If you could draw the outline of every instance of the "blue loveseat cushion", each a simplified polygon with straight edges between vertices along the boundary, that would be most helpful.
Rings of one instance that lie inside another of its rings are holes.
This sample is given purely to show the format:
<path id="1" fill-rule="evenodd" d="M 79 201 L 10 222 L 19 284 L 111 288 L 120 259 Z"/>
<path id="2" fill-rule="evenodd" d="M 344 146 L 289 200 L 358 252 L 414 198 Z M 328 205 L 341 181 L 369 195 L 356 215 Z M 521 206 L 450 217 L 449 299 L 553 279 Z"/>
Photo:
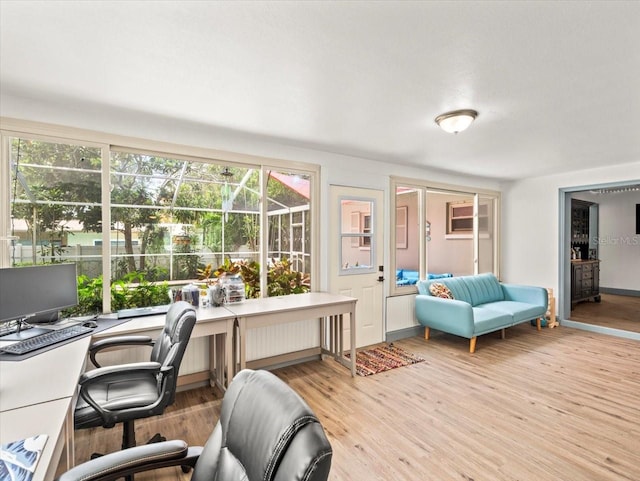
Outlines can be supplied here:
<path id="1" fill-rule="evenodd" d="M 499 301 L 497 302 L 492 302 L 488 304 L 475 306 L 484 310 L 501 313 L 509 316 L 513 316 L 513 324 L 532 319 L 541 316 L 541 307 L 538 305 L 534 305 L 522 302 L 510 301 Z"/>

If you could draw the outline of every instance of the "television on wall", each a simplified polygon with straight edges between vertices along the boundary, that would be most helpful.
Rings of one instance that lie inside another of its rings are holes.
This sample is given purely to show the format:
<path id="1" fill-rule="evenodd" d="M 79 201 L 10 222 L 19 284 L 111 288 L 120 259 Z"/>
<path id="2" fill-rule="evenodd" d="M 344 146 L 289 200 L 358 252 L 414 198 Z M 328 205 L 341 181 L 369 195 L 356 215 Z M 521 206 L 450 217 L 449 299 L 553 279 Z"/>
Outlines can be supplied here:
<path id="1" fill-rule="evenodd" d="M 635 233 L 639 235 L 640 235 L 640 204 L 636 204 L 636 229 Z"/>

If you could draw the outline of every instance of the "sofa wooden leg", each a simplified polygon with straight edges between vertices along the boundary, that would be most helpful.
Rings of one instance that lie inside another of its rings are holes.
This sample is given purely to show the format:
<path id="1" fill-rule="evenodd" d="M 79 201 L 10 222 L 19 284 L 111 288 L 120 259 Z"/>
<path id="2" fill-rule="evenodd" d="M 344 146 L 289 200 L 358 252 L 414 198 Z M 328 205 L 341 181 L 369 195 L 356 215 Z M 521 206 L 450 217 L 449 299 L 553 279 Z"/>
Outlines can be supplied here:
<path id="1" fill-rule="evenodd" d="M 536 321 L 537 331 L 541 331 L 541 319 L 539 316 Z"/>
<path id="2" fill-rule="evenodd" d="M 470 339 L 470 347 L 469 351 L 470 353 L 474 353 L 475 352 L 477 337 L 474 337 Z"/>
<path id="3" fill-rule="evenodd" d="M 507 329 L 503 328 L 501 330 L 501 339 L 503 339 L 503 341 L 506 337 L 506 330 Z"/>
<path id="4" fill-rule="evenodd" d="M 424 336 L 425 340 L 429 340 L 430 338 L 430 329 L 429 327 L 425 327 L 424 330 Z"/>

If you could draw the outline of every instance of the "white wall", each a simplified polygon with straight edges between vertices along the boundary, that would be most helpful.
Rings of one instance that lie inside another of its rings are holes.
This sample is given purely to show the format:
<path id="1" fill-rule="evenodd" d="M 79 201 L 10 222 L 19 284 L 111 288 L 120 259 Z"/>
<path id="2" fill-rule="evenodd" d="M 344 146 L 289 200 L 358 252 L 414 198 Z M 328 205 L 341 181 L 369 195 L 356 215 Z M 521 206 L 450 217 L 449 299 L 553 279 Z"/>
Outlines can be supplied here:
<path id="1" fill-rule="evenodd" d="M 502 280 L 509 282 L 533 284 L 552 288 L 558 293 L 559 275 L 559 190 L 584 186 L 585 190 L 590 186 L 622 181 L 640 182 L 640 161 L 619 166 L 579 171 L 558 175 L 534 178 L 503 185 L 502 207 Z M 637 275 L 638 269 L 628 269 L 629 275 Z M 601 226 L 602 232 L 610 227 Z"/>

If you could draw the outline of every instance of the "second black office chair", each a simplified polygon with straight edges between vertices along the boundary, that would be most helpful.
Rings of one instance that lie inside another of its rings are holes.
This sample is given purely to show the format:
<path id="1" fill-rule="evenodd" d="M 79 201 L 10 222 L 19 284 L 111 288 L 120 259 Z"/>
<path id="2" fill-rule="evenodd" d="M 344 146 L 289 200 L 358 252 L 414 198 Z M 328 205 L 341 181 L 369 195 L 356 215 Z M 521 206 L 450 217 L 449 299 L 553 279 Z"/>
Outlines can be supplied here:
<path id="1" fill-rule="evenodd" d="M 185 441 L 175 440 L 141 446 L 112 453 L 76 466 L 62 475 L 57 481 L 111 481 L 143 472 L 171 466 L 195 466 L 190 481 L 326 481 L 330 473 L 333 451 L 322 425 L 309 406 L 298 393 L 272 373 L 245 369 L 235 376 L 223 398 L 219 420 L 204 447 L 189 447 Z"/>
<path id="2" fill-rule="evenodd" d="M 167 313 L 164 327 L 158 338 L 154 342 L 149 336 L 119 336 L 97 341 L 90 346 L 89 351 L 90 359 L 97 368 L 82 374 L 79 381 L 80 393 L 74 416 L 75 429 L 101 427 L 109 428 L 123 422 L 122 449 L 136 446 L 134 420 L 162 414 L 167 406 L 174 402 L 179 368 L 196 320 L 195 310 L 189 303 L 182 301 L 171 305 Z M 106 348 L 153 345 L 149 362 L 134 363 L 103 367 L 96 361 L 96 354 Z M 157 433 L 150 442 L 165 440 Z"/>

